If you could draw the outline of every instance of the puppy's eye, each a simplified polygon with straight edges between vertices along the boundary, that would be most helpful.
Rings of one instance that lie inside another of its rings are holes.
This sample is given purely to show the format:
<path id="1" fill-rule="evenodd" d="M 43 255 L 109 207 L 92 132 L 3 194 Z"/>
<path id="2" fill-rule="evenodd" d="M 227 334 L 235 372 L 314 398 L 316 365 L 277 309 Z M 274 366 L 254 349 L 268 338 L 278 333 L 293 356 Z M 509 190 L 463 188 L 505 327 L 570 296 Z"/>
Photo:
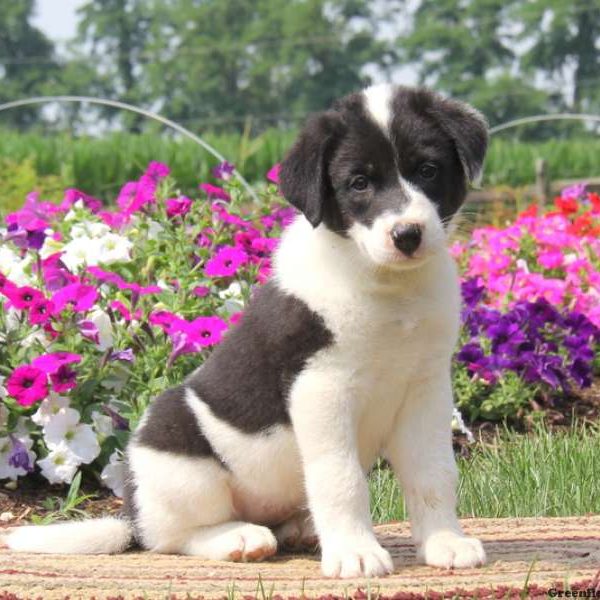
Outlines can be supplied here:
<path id="1" fill-rule="evenodd" d="M 365 191 L 369 185 L 369 181 L 367 177 L 363 175 L 358 175 L 353 178 L 350 182 L 350 186 L 353 190 L 358 191 Z"/>
<path id="2" fill-rule="evenodd" d="M 419 167 L 418 173 L 421 178 L 427 180 L 431 180 L 435 179 L 438 173 L 438 167 L 433 163 L 428 162 L 423 164 Z"/>

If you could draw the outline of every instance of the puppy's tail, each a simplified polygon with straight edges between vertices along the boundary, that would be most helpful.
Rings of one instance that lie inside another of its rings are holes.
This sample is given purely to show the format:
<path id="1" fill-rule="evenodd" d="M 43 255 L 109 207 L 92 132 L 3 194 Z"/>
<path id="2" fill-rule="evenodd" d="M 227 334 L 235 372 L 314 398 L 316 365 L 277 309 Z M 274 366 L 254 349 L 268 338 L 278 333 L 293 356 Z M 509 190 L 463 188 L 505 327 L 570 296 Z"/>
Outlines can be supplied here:
<path id="1" fill-rule="evenodd" d="M 58 554 L 114 554 L 123 552 L 133 543 L 133 526 L 128 520 L 112 517 L 103 518 L 38 526 L 24 526 L 9 529 L 6 533 L 0 532 L 0 543 L 12 550 L 18 552 L 24 552 Z"/>

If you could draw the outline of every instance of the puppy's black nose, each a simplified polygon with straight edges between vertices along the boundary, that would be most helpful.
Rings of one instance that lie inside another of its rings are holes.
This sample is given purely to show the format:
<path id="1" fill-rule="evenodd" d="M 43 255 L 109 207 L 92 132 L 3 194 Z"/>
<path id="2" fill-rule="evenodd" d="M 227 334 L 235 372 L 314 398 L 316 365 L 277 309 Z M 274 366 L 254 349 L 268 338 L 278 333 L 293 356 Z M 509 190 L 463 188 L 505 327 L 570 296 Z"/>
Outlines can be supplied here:
<path id="1" fill-rule="evenodd" d="M 401 225 L 399 224 L 394 226 L 390 233 L 395 246 L 399 250 L 408 257 L 412 256 L 421 243 L 422 237 L 422 229 L 420 225 L 416 224 L 411 224 Z"/>

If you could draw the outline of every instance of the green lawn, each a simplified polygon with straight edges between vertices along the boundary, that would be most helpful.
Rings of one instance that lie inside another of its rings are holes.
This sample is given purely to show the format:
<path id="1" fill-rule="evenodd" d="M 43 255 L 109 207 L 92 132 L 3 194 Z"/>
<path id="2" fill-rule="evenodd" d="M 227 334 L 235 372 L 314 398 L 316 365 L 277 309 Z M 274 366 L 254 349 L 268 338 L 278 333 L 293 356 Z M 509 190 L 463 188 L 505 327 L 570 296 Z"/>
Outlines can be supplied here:
<path id="1" fill-rule="evenodd" d="M 582 515 L 588 513 L 600 513 L 600 427 L 589 428 L 575 427 L 570 431 L 553 434 L 542 427 L 533 434 L 524 435 L 504 430 L 493 444 L 475 444 L 470 458 L 457 458 L 460 474 L 458 513 L 465 517 L 505 517 Z M 407 518 L 402 494 L 390 470 L 383 467 L 374 470 L 370 477 L 371 504 L 374 521 L 402 520 Z"/>

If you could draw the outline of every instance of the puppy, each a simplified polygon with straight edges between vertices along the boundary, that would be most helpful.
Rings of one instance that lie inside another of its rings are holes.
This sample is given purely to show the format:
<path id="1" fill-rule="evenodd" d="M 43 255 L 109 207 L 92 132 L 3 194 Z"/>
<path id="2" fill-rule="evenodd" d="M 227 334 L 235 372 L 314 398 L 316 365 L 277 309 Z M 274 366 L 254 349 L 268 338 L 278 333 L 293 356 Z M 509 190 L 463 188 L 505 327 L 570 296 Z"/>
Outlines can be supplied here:
<path id="1" fill-rule="evenodd" d="M 178 387 L 166 391 L 150 405 L 127 449 L 128 473 L 124 517 L 15 529 L 4 538 L 12 550 L 55 553 L 118 553 L 135 542 L 152 552 L 194 555 L 204 559 L 246 561 L 263 559 L 275 553 L 278 546 L 299 547 L 320 543 L 324 575 L 345 577 L 385 575 L 394 569 L 389 553 L 377 542 L 371 522 L 366 474 L 380 455 L 390 462 L 404 491 L 419 556 L 427 564 L 445 568 L 477 566 L 486 560 L 480 541 L 464 536 L 455 514 L 456 469 L 451 442 L 452 397 L 450 363 L 459 328 L 459 292 L 456 268 L 447 250 L 448 228 L 465 197 L 468 182 L 480 172 L 488 140 L 485 119 L 470 107 L 423 89 L 377 86 L 341 99 L 332 109 L 311 117 L 281 166 L 281 191 L 301 213 L 285 232 L 275 258 L 274 278 L 257 290 L 242 319 L 205 362 Z"/>

